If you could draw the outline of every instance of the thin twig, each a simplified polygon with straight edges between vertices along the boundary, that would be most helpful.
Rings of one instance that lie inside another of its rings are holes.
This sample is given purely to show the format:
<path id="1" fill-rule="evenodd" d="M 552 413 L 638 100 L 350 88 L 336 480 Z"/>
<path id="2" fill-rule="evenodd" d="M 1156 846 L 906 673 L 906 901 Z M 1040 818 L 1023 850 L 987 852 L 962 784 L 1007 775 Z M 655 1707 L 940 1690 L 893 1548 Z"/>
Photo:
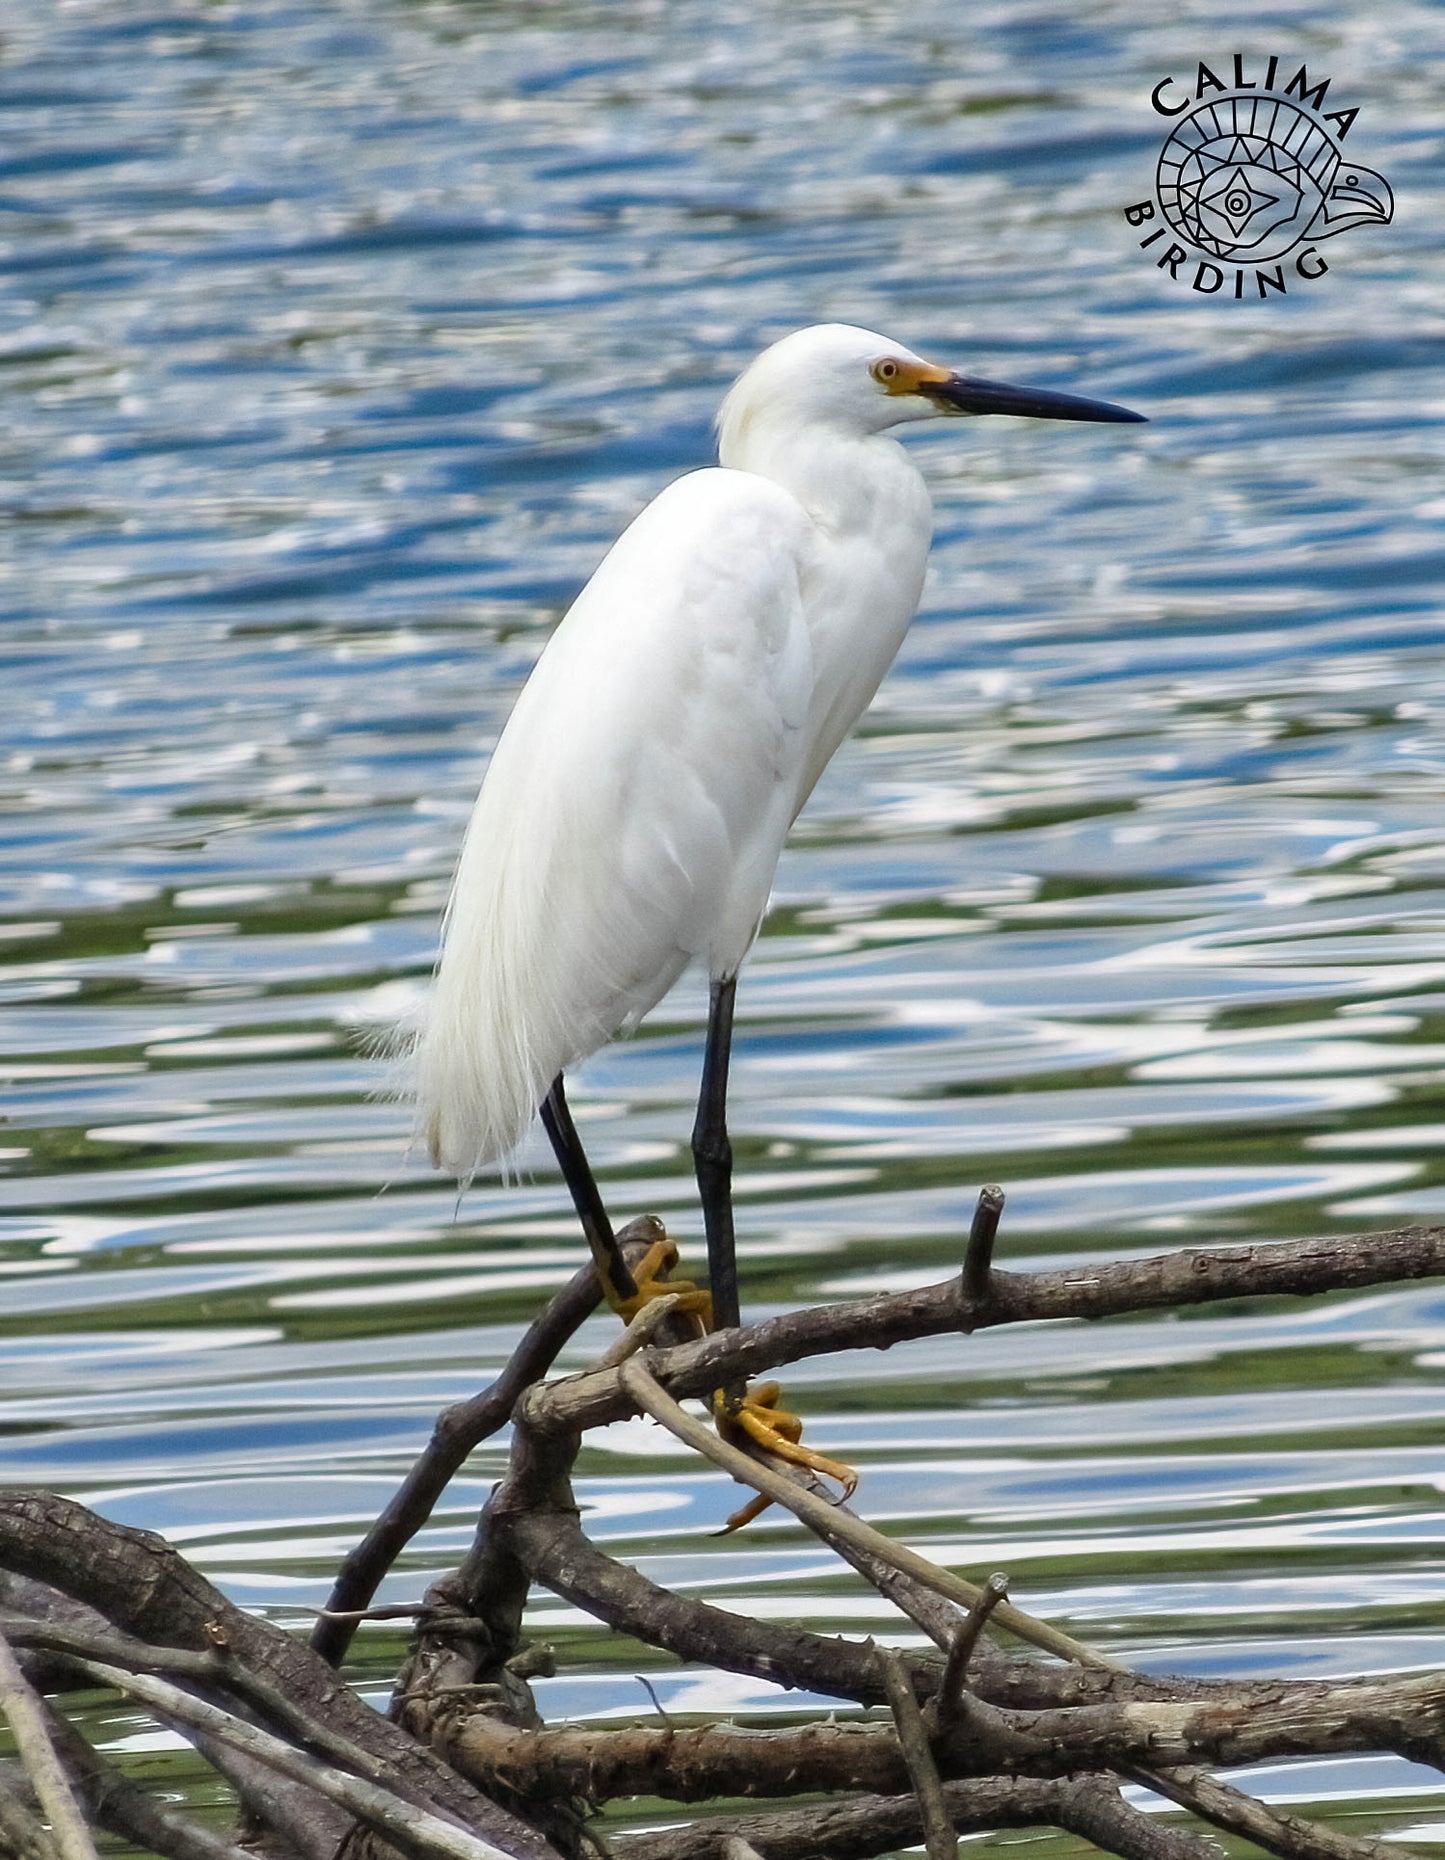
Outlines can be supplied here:
<path id="1" fill-rule="evenodd" d="M 279 1686 L 235 1659 L 219 1659 L 213 1654 L 153 1646 L 126 1635 L 95 1633 L 60 1624 L 14 1622 L 14 1617 L 0 1616 L 0 1626 L 17 1646 L 44 1649 L 74 1660 L 98 1660 L 133 1671 L 189 1680 L 239 1696 L 262 1717 L 345 1768 L 362 1770 L 408 1799 L 416 1799 L 415 1787 L 388 1773 L 388 1766 L 289 1697 Z"/>
<path id="2" fill-rule="evenodd" d="M 200 1823 L 184 1815 L 132 1781 L 99 1754 L 65 1718 L 47 1704 L 45 1712 L 48 1733 L 94 1823 L 123 1837 L 134 1846 L 173 1860 L 254 1860 L 254 1855 L 218 1837 Z"/>
<path id="3" fill-rule="evenodd" d="M 132 1673 L 102 1662 L 77 1659 L 76 1664 L 98 1682 L 146 1705 L 166 1719 L 221 1739 L 294 1780 L 304 1783 L 384 1834 L 389 1841 L 418 1860 L 511 1860 L 511 1856 L 489 1841 L 373 1783 L 320 1762 L 270 1734 L 156 1676 Z"/>
<path id="4" fill-rule="evenodd" d="M 57 1860 L 57 1850 L 49 1832 L 33 1812 L 26 1798 L 34 1794 L 21 1764 L 6 1761 L 0 1772 L 0 1855 L 6 1860 Z"/>
<path id="5" fill-rule="evenodd" d="M 1000 1602 L 1007 1598 L 1007 1577 L 998 1571 L 986 1580 L 979 1600 L 962 1619 L 949 1649 L 938 1694 L 931 1703 L 932 1723 L 935 1728 L 945 1727 L 958 1716 L 969 1663 L 988 1620 Z"/>
<path id="6" fill-rule="evenodd" d="M 751 1485 L 785 1507 L 827 1541 L 845 1540 L 895 1564 L 929 1587 L 968 1608 L 975 1607 L 984 1595 L 984 1588 L 935 1565 L 906 1546 L 895 1541 L 721 1439 L 681 1408 L 657 1381 L 641 1358 L 633 1358 L 617 1370 L 629 1401 L 739 1481 Z M 1116 1664 L 1072 1637 L 1004 1602 L 995 1606 L 994 1619 L 1021 1638 L 1065 1660 L 1106 1668 Z"/>
<path id="7" fill-rule="evenodd" d="M 26 1681 L 8 1641 L 0 1632 L 0 1709 L 8 1722 L 20 1758 L 50 1825 L 52 1838 L 61 1860 L 97 1860 L 93 1841 L 63 1767 L 48 1737 L 41 1700 Z"/>
<path id="8" fill-rule="evenodd" d="M 1275 1808 L 1224 1783 L 1201 1768 L 1190 1766 L 1157 1771 L 1138 1768 L 1126 1772 L 1138 1783 L 1188 1809 L 1219 1828 L 1242 1837 L 1284 1860 L 1400 1860 L 1400 1848 L 1365 1836 L 1344 1834 L 1324 1824 L 1303 1819 Z"/>
<path id="9" fill-rule="evenodd" d="M 965 1307 L 983 1304 L 988 1299 L 994 1245 L 1005 1202 L 1004 1190 L 996 1185 L 988 1185 L 980 1191 L 967 1242 L 960 1283 L 960 1294 Z"/>
<path id="10" fill-rule="evenodd" d="M 354 1627 L 366 1622 L 413 1619 L 425 1612 L 426 1603 L 419 1602 L 347 1609 L 318 1608 L 306 1609 L 304 1605 L 296 1604 L 298 1612 L 310 1613 L 317 1621 L 343 1623 Z"/>
<path id="11" fill-rule="evenodd" d="M 898 1739 L 920 1809 L 926 1851 L 930 1860 L 955 1860 L 958 1842 L 949 1814 L 920 1709 L 910 1682 L 899 1658 L 889 1648 L 877 1648 L 876 1658 L 893 1717 Z"/>
<path id="12" fill-rule="evenodd" d="M 641 1306 L 622 1333 L 597 1360 L 593 1367 L 600 1369 L 615 1367 L 651 1343 L 663 1325 L 683 1301 L 680 1293 L 664 1293 Z"/>

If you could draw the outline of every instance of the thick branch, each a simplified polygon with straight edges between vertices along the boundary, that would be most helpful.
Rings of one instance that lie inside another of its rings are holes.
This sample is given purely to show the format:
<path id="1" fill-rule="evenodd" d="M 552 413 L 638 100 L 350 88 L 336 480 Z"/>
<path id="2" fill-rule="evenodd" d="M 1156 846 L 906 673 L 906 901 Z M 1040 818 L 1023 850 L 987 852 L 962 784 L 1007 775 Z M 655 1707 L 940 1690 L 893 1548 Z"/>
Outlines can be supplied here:
<path id="1" fill-rule="evenodd" d="M 514 1436 L 508 1478 L 495 1489 L 481 1516 L 472 1546 L 461 1567 L 431 1586 L 417 1637 L 393 1689 L 392 1715 L 418 1738 L 439 1749 L 443 1741 L 439 1726 L 456 1712 L 459 1697 L 472 1702 L 481 1690 L 493 1715 L 520 1728 L 539 1728 L 542 1722 L 529 1686 L 511 1662 L 520 1649 L 520 1626 L 532 1578 L 505 1529 L 508 1515 L 522 1493 L 547 1506 L 571 1503 L 569 1476 L 579 1442 L 575 1436 L 538 1436 L 519 1431 Z M 521 1804 L 510 1794 L 504 1778 L 493 1776 L 479 1784 L 489 1796 L 529 1817 L 564 1854 L 577 1854 L 583 1845 L 584 1806 L 555 1791 Z"/>
<path id="2" fill-rule="evenodd" d="M 1366 1836 L 1343 1834 L 1321 1823 L 1305 1820 L 1247 1795 L 1198 1768 L 1192 1766 L 1163 1771 L 1135 1771 L 1134 1779 L 1162 1796 L 1188 1808 L 1217 1827 L 1244 1838 L 1284 1860 L 1400 1860 L 1400 1849 Z"/>
<path id="3" fill-rule="evenodd" d="M 22 1767 L 7 1761 L 0 1771 L 0 1856 L 5 1860 L 58 1860 L 58 1853 L 51 1836 L 30 1806 L 34 1792 Z"/>
<path id="4" fill-rule="evenodd" d="M 618 1860 L 730 1860 L 729 1841 L 744 1840 L 766 1860 L 812 1860 L 824 1853 L 832 1860 L 872 1860 L 872 1856 L 917 1844 L 922 1833 L 919 1807 L 912 1796 L 866 1796 L 839 1803 L 823 1802 L 783 1813 L 702 1820 L 684 1828 L 634 1835 L 612 1843 Z M 944 1784 L 944 1798 L 956 1832 L 963 1834 L 1037 1825 L 1070 1826 L 1094 1839 L 1079 1822 L 1092 1815 L 1096 1831 L 1102 1835 L 1097 1802 L 1080 1799 L 1081 1787 L 1094 1779 L 1048 1780 L 992 1777 Z M 1127 1811 L 1132 1820 L 1127 1827 L 1122 1816 L 1112 1826 L 1107 1846 L 1128 1860 L 1214 1860 L 1216 1849 L 1199 1837 Z"/>
<path id="5" fill-rule="evenodd" d="M 1058 1826 L 1082 1836 L 1107 1853 L 1115 1854 L 1123 1860 L 1201 1860 L 1201 1856 L 1218 1857 L 1220 1850 L 1215 1843 L 1186 1830 L 1171 1827 L 1145 1815 L 1124 1801 L 1112 1777 L 1092 1776 L 1077 1779 L 1075 1787 L 1062 1789 L 1056 1817 Z"/>
<path id="6" fill-rule="evenodd" d="M 1186 1249 L 1141 1260 L 1031 1273 L 991 1271 L 987 1298 L 980 1303 L 964 1302 L 957 1277 L 910 1293 L 884 1294 L 827 1307 L 791 1312 L 741 1330 L 718 1331 L 696 1342 L 653 1353 L 650 1366 L 675 1397 L 696 1396 L 805 1357 L 853 1349 L 885 1349 L 911 1339 L 1020 1322 L 1093 1318 L 1247 1297 L 1312 1294 L 1445 1275 L 1445 1227 L 1418 1227 L 1387 1232 L 1209 1249 Z M 552 1381 L 525 1394 L 519 1410 L 535 1426 L 574 1432 L 610 1424 L 635 1412 L 615 1368 Z"/>
<path id="7" fill-rule="evenodd" d="M 1430 1724 L 1440 1767 L 1440 1731 L 1445 1722 L 1445 1677 L 1313 1686 L 1306 1697 L 1282 1690 L 1273 1701 L 1255 1696 L 1248 1704 L 1121 1704 L 1032 1713 L 976 1711 L 933 1743 L 939 1773 L 954 1778 L 995 1773 L 1042 1776 L 1194 1763 L 1241 1765 L 1272 1759 L 1392 1749 Z M 912 1781 L 892 1724 L 824 1721 L 763 1733 L 725 1723 L 693 1729 L 648 1725 L 610 1732 L 563 1728 L 536 1733 L 472 1714 L 449 1728 L 446 1748 L 459 1769 L 480 1780 L 500 1774 L 523 1793 L 565 1791 L 600 1801 L 639 1794 L 692 1802 L 729 1794 L 764 1796 L 860 1789 L 882 1794 L 906 1791 Z"/>
<path id="8" fill-rule="evenodd" d="M 208 1623 L 218 1624 L 235 1658 L 275 1685 L 367 1755 L 389 1765 L 439 1813 L 450 1814 L 520 1860 L 557 1860 L 553 1849 L 533 1829 L 501 1809 L 453 1773 L 435 1754 L 370 1709 L 321 1660 L 265 1621 L 237 1610 L 161 1538 L 102 1519 L 71 1500 L 29 1491 L 0 1493 L 0 1567 L 36 1578 L 81 1599 L 127 1633 L 157 1645 L 201 1651 L 213 1644 Z"/>
<path id="9" fill-rule="evenodd" d="M 766 1623 L 661 1588 L 640 1573 L 611 1559 L 588 1542 L 574 1513 L 555 1511 L 513 1515 L 507 1519 L 507 1536 L 539 1582 L 615 1630 L 670 1652 L 685 1662 L 714 1666 L 788 1687 L 797 1687 L 865 1704 L 881 1703 L 882 1693 L 868 1650 L 857 1642 Z"/>

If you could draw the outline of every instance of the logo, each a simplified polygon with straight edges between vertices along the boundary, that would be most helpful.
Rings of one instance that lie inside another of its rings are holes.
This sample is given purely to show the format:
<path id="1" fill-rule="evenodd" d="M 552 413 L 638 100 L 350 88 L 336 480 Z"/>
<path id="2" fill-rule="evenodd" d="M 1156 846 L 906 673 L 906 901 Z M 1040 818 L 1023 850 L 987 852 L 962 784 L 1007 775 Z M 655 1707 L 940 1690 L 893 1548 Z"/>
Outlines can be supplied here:
<path id="1" fill-rule="evenodd" d="M 1331 78 L 1311 84 L 1303 64 L 1281 84 L 1282 59 L 1271 55 L 1261 75 L 1247 75 L 1244 55 L 1232 55 L 1232 84 L 1226 84 L 1204 61 L 1198 64 L 1193 90 L 1167 76 L 1151 92 L 1152 107 L 1161 116 L 1178 119 L 1163 145 L 1156 171 L 1154 196 L 1124 209 L 1126 222 L 1137 229 L 1159 221 L 1138 243 L 1171 279 L 1203 295 L 1258 299 L 1322 277 L 1330 267 L 1319 251 L 1321 243 L 1355 227 L 1391 223 L 1394 207 L 1392 189 L 1380 173 L 1346 159 L 1342 146 L 1359 113 L 1356 108 L 1325 110 Z"/>

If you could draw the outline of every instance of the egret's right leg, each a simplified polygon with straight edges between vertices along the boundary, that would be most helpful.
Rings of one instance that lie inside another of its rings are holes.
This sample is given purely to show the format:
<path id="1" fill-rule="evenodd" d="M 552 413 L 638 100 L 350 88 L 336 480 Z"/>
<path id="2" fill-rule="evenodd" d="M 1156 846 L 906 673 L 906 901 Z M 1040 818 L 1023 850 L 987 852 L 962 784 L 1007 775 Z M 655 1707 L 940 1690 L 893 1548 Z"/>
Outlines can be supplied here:
<path id="1" fill-rule="evenodd" d="M 663 1276 L 677 1260 L 677 1248 L 669 1238 L 655 1243 L 638 1263 L 635 1273 L 628 1265 L 612 1227 L 565 1098 L 562 1075 L 557 1074 L 540 1109 L 542 1120 L 578 1215 L 608 1304 L 628 1323 L 649 1300 L 668 1293 L 679 1295 L 682 1311 L 694 1313 L 710 1328 L 710 1304 L 707 1293 L 685 1281 L 669 1281 Z"/>

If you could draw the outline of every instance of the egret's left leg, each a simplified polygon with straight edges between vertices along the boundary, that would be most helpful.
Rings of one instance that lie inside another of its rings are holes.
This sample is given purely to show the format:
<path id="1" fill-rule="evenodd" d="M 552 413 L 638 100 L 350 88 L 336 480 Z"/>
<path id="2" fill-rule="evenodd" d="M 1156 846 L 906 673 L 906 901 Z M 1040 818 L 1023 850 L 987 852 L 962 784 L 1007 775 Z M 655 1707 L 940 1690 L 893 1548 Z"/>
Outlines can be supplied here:
<path id="1" fill-rule="evenodd" d="M 664 1276 L 678 1257 L 673 1241 L 663 1238 L 648 1250 L 633 1272 L 618 1243 L 566 1101 L 561 1073 L 555 1078 L 541 1107 L 541 1117 L 582 1226 L 607 1302 L 628 1323 L 645 1303 L 665 1293 L 678 1294 L 683 1312 L 689 1312 L 707 1325 L 710 1311 L 707 1293 L 685 1281 L 669 1281 Z"/>
<path id="2" fill-rule="evenodd" d="M 726 1102 L 737 975 L 713 980 L 701 1088 L 692 1144 L 708 1248 L 713 1328 L 737 1327 L 740 1322 L 732 1195 L 732 1151 L 726 1125 Z M 771 1382 L 752 1390 L 740 1385 L 714 1391 L 712 1406 L 720 1433 L 737 1445 L 756 1449 L 838 1481 L 846 1500 L 857 1486 L 852 1469 L 800 1445 L 802 1420 L 777 1406 L 781 1390 Z M 735 1529 L 764 1506 L 748 1506 L 728 1522 Z"/>

